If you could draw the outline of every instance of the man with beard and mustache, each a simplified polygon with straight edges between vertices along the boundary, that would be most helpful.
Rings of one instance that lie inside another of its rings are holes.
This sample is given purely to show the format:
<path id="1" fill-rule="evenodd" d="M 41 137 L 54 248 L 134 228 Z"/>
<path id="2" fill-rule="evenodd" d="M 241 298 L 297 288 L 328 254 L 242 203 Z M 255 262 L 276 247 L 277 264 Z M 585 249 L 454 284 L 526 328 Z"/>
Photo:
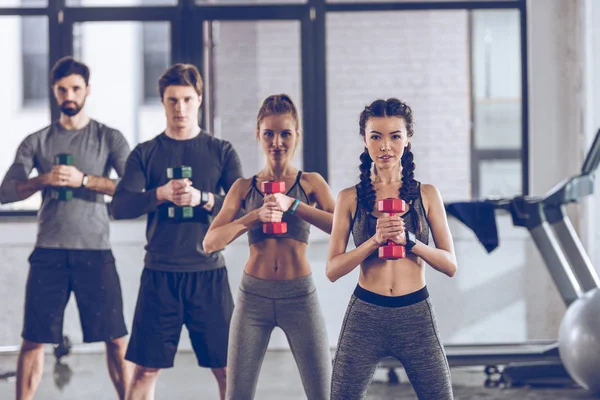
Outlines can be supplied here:
<path id="1" fill-rule="evenodd" d="M 109 216 L 104 196 L 113 194 L 117 183 L 108 177 L 112 168 L 122 177 L 130 147 L 120 132 L 89 118 L 83 108 L 90 91 L 88 66 L 68 57 L 57 61 L 51 72 L 52 89 L 61 111 L 60 119 L 25 138 L 18 148 L 14 162 L 10 167 L 0 187 L 0 203 L 7 204 L 25 199 L 42 190 L 42 202 L 38 215 L 38 232 L 35 247 L 29 258 L 30 268 L 26 288 L 22 347 L 18 359 L 16 387 L 17 399 L 32 399 L 42 377 L 44 361 L 44 343 L 62 343 L 63 315 L 72 290 L 75 293 L 85 342 L 105 342 L 109 374 L 120 398 L 124 398 L 129 377 L 124 359 L 127 331 L 124 320 L 120 282 L 109 240 Z M 72 201 L 62 201 L 52 198 L 52 192 L 58 186 L 72 189 Z M 73 165 L 54 165 L 54 158 L 59 152 L 73 155 Z M 39 176 L 28 177 L 35 167 Z"/>

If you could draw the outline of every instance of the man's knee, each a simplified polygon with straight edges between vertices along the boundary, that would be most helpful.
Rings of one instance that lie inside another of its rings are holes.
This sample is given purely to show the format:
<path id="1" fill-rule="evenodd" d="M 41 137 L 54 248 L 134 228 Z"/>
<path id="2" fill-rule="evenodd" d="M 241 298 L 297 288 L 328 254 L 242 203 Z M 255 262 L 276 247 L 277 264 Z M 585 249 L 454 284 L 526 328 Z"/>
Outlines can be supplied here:
<path id="1" fill-rule="evenodd" d="M 227 368 L 225 367 L 221 368 L 212 368 L 212 371 L 218 381 L 221 381 L 226 382 L 227 374 Z"/>
<path id="2" fill-rule="evenodd" d="M 38 351 L 42 351 L 43 353 L 44 348 L 44 344 L 42 343 L 34 342 L 24 339 L 23 339 L 21 347 L 21 351 L 25 352 L 34 351 L 32 352 Z"/>
<path id="3" fill-rule="evenodd" d="M 107 350 L 112 350 L 123 349 L 125 348 L 127 343 L 126 342 L 124 335 L 123 337 L 113 339 L 109 341 L 105 342 Z"/>
<path id="4" fill-rule="evenodd" d="M 135 366 L 134 375 L 134 379 L 137 380 L 152 380 L 157 378 L 160 372 L 160 369 L 156 368 L 151 368 L 145 367 L 138 365 Z"/>

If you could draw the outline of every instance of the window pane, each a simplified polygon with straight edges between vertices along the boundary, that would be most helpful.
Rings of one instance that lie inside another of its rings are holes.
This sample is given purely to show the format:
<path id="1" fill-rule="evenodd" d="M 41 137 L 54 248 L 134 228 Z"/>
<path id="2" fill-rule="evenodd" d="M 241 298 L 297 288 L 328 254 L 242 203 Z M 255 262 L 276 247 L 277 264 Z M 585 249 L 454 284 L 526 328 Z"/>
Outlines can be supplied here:
<path id="1" fill-rule="evenodd" d="M 47 104 L 48 100 L 48 58 L 49 49 L 48 46 L 48 22 L 46 17 L 27 17 L 22 19 L 21 28 L 23 64 L 23 102 L 25 105 L 38 103 Z"/>
<path id="2" fill-rule="evenodd" d="M 326 2 L 335 3 L 371 3 L 369 2 L 378 3 L 391 2 L 395 3 L 410 2 L 414 4 L 415 0 L 326 0 Z M 434 2 L 455 2 L 458 0 L 420 0 L 419 2 L 423 3 Z M 497 1 L 514 1 L 512 0 L 466 0 L 467 2 L 472 1 L 485 1 L 483 2 L 490 1 L 488 2 Z"/>
<path id="3" fill-rule="evenodd" d="M 480 149 L 500 148 L 515 149 L 520 149 L 522 137 L 521 120 L 521 100 L 494 100 L 476 99 L 474 105 L 474 124 L 475 146 Z"/>
<path id="4" fill-rule="evenodd" d="M 480 10 L 472 12 L 472 53 L 474 112 L 475 116 L 474 126 L 475 144 L 476 148 L 503 148 L 520 149 L 522 133 L 521 124 L 521 61 L 519 12 L 515 10 Z"/>
<path id="5" fill-rule="evenodd" d="M 171 54 L 168 22 L 87 22 L 74 24 L 74 52 L 76 57 L 84 62 L 90 67 L 91 73 L 90 79 L 91 93 L 86 102 L 86 110 L 91 117 L 121 131 L 127 139 L 132 147 L 142 141 L 149 140 L 164 130 L 165 125 L 163 108 L 159 102 L 148 103 L 144 101 L 145 95 L 152 96 L 152 92 L 149 88 L 153 83 L 156 96 L 158 95 L 157 83 L 160 76 L 168 66 Z M 149 63 L 148 53 L 156 55 L 156 59 Z M 166 39 L 156 40 L 157 33 L 165 35 Z"/>
<path id="6" fill-rule="evenodd" d="M 0 81 L 3 89 L 0 93 L 0 120 L 3 124 L 2 144 L 0 148 L 0 174 L 4 175 L 14 160 L 16 151 L 22 140 L 28 135 L 50 124 L 50 116 L 48 100 L 48 50 L 47 45 L 34 42 L 48 43 L 48 22 L 46 17 L 42 16 L 23 17 L 15 16 L 0 16 L 0 37 L 9 38 L 21 38 L 21 40 L 6 40 L 0 41 L 0 53 L 3 57 L 0 66 Z M 35 210 L 39 208 L 41 198 L 39 193 L 24 201 L 5 205 L 0 205 L 0 209 L 22 210 L 26 209 Z M 36 102 L 27 102 L 34 96 Z"/>
<path id="7" fill-rule="evenodd" d="M 446 201 L 470 199 L 470 108 L 468 54 L 468 23 L 466 11 L 418 11 L 414 12 L 361 12 L 328 14 L 327 20 L 327 89 L 329 181 L 335 193 L 358 182 L 359 170 L 359 156 L 365 144 L 359 133 L 358 117 L 366 105 L 378 98 L 397 97 L 409 104 L 413 110 L 416 124 L 412 144 L 416 167 L 415 178 L 419 181 L 436 184 Z"/>
<path id="8" fill-rule="evenodd" d="M 214 132 L 216 136 L 231 141 L 241 157 L 244 174 L 249 176 L 259 171 L 264 166 L 264 157 L 256 139 L 256 117 L 262 101 L 269 95 L 283 93 L 290 95 L 302 116 L 300 41 L 300 23 L 296 21 L 269 21 L 231 22 L 215 21 L 209 23 L 213 43 L 207 40 L 208 45 L 213 47 L 213 61 L 210 74 L 215 78 L 212 92 L 214 97 Z M 294 163 L 298 168 L 302 168 L 302 142 L 296 148 Z"/>
<path id="9" fill-rule="evenodd" d="M 0 3 L 0 8 L 25 7 L 46 7 L 48 4 L 48 0 L 2 0 Z"/>
<path id="10" fill-rule="evenodd" d="M 179 0 L 66 0 L 66 5 L 70 7 L 100 7 L 141 6 L 162 6 L 177 5 Z"/>
<path id="11" fill-rule="evenodd" d="M 142 39 L 144 59 L 143 61 L 144 77 L 144 98 L 145 102 L 160 102 L 160 96 L 157 87 L 157 78 L 169 67 L 170 61 L 170 24 L 161 22 L 143 22 L 142 29 L 143 34 Z"/>
<path id="12" fill-rule="evenodd" d="M 499 160 L 487 161 L 480 162 L 480 195 L 482 198 L 493 197 L 511 197 L 522 193 L 522 164 L 520 160 Z"/>
<path id="13" fill-rule="evenodd" d="M 240 5 L 263 4 L 277 4 L 281 5 L 292 4 L 306 3 L 308 0 L 195 0 L 197 5 L 216 5 L 214 4 L 223 5 Z"/>

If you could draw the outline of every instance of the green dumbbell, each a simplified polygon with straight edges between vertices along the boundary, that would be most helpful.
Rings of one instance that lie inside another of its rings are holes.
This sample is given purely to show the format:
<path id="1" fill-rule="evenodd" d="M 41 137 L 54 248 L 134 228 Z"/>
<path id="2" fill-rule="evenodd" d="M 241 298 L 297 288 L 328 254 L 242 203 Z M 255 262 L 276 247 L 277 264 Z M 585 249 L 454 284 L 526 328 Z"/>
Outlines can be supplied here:
<path id="1" fill-rule="evenodd" d="M 194 214 L 194 211 L 193 207 L 186 206 L 182 207 L 176 206 L 170 206 L 168 209 L 168 214 L 169 218 L 177 220 L 193 218 Z M 167 177 L 170 179 L 183 179 L 192 177 L 192 168 L 189 166 L 179 166 L 181 167 L 167 168 Z"/>
<path id="2" fill-rule="evenodd" d="M 61 201 L 71 201 L 73 197 L 73 190 L 68 187 L 54 187 L 51 191 L 51 198 Z M 64 153 L 60 153 L 55 155 L 54 160 L 54 165 L 73 165 L 74 161 L 73 155 Z"/>

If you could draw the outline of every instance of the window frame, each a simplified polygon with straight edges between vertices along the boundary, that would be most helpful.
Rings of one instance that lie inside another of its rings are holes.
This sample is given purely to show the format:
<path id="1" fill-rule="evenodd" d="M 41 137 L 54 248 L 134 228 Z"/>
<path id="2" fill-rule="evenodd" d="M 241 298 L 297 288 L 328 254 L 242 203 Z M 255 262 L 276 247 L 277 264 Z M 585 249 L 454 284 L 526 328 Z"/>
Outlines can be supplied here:
<path id="1" fill-rule="evenodd" d="M 168 21 L 171 27 L 171 62 L 186 62 L 194 64 L 200 69 L 207 84 L 203 109 L 202 126 L 210 130 L 212 124 L 210 58 L 197 43 L 203 43 L 206 33 L 203 29 L 204 21 L 217 20 L 241 21 L 294 19 L 301 21 L 301 57 L 304 136 L 303 157 L 304 169 L 319 172 L 327 181 L 328 177 L 327 137 L 326 44 L 326 13 L 345 12 L 431 10 L 517 9 L 520 16 L 521 64 L 521 149 L 507 152 L 502 149 L 477 150 L 477 154 L 472 152 L 472 183 L 478 191 L 478 162 L 475 169 L 475 162 L 490 157 L 519 157 L 522 164 L 522 195 L 529 194 L 528 140 L 528 100 L 526 0 L 466 1 L 434 1 L 430 2 L 410 1 L 383 2 L 369 1 L 346 3 L 331 3 L 324 0 L 308 0 L 304 3 L 285 4 L 284 0 L 280 3 L 229 5 L 214 3 L 210 5 L 195 4 L 195 0 L 178 0 L 177 4 L 171 6 L 67 7 L 64 0 L 49 0 L 47 7 L 22 7 L 0 8 L 0 16 L 10 15 L 21 16 L 36 15 L 48 17 L 49 41 L 48 65 L 53 65 L 59 58 L 73 53 L 73 25 L 78 22 L 121 21 Z M 37 210 L 0 210 L 0 216 L 36 216 Z M 48 87 L 52 121 L 58 118 L 59 110 Z"/>

